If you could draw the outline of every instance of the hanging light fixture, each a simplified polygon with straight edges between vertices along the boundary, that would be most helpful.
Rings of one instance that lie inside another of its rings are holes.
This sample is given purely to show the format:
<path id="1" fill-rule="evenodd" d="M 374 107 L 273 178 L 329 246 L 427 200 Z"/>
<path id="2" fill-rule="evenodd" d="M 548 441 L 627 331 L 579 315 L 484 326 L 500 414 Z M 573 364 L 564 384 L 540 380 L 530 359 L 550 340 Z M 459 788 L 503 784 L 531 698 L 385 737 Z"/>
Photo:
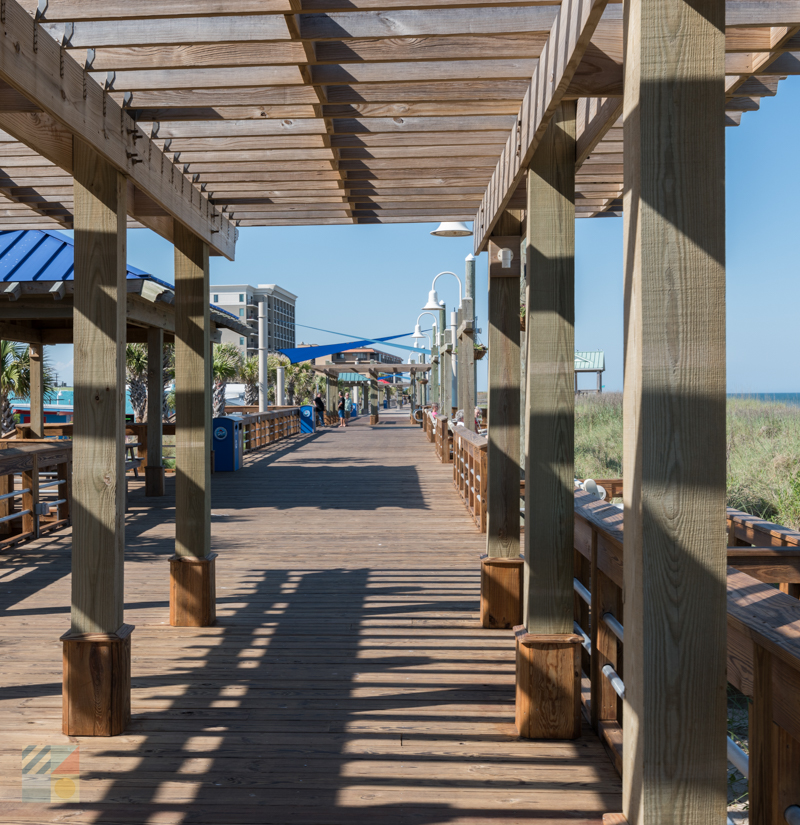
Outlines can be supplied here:
<path id="1" fill-rule="evenodd" d="M 441 222 L 437 229 L 431 231 L 431 235 L 443 237 L 464 237 L 474 235 L 464 221 L 452 221 L 450 222 Z"/>
<path id="2" fill-rule="evenodd" d="M 424 311 L 434 311 L 438 312 L 441 307 L 440 306 L 437 291 L 433 288 L 429 293 L 429 297 L 427 303 L 422 309 Z"/>
<path id="3" fill-rule="evenodd" d="M 411 337 L 414 339 L 424 339 L 425 335 L 422 333 L 421 328 L 418 322 L 415 326 L 414 334 Z"/>

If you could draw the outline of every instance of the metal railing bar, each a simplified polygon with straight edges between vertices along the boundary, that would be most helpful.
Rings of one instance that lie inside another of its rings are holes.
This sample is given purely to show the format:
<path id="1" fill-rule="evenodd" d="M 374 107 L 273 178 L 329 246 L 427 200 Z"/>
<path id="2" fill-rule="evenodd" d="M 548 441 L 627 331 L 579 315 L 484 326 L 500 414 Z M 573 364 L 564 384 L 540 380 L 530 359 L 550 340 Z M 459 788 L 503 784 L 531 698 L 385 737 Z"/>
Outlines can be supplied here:
<path id="1" fill-rule="evenodd" d="M 602 615 L 602 619 L 608 627 L 621 643 L 624 643 L 624 626 L 609 612 L 607 612 Z"/>
<path id="2" fill-rule="evenodd" d="M 66 479 L 61 479 L 42 483 L 40 481 L 39 488 L 41 490 L 49 487 L 56 486 L 66 483 Z"/>
<path id="3" fill-rule="evenodd" d="M 27 509 L 22 511 L 13 513 L 4 517 L 0 518 L 0 523 L 4 523 L 23 516 L 27 515 L 31 513 L 31 509 Z"/>
<path id="4" fill-rule="evenodd" d="M 727 738 L 727 760 L 747 779 L 749 775 L 749 757 L 737 743 L 729 736 Z"/>
<path id="5" fill-rule="evenodd" d="M 575 632 L 580 635 L 583 639 L 582 646 L 587 652 L 590 656 L 592 653 L 591 642 L 590 638 L 576 621 L 573 623 Z"/>
<path id="6" fill-rule="evenodd" d="M 784 817 L 788 825 L 800 825 L 800 805 L 791 805 L 784 811 Z"/>
<path id="7" fill-rule="evenodd" d="M 574 589 L 578 594 L 587 604 L 591 605 L 591 593 L 577 578 L 573 578 L 573 583 Z"/>
<path id="8" fill-rule="evenodd" d="M 21 490 L 11 492 L 6 494 L 0 495 L 0 501 L 6 500 L 20 496 L 31 492 L 31 488 L 26 488 Z"/>
<path id="9" fill-rule="evenodd" d="M 625 698 L 625 686 L 623 681 L 611 665 L 608 664 L 603 666 L 602 671 L 603 675 L 608 679 L 612 687 L 619 697 L 624 700 Z"/>

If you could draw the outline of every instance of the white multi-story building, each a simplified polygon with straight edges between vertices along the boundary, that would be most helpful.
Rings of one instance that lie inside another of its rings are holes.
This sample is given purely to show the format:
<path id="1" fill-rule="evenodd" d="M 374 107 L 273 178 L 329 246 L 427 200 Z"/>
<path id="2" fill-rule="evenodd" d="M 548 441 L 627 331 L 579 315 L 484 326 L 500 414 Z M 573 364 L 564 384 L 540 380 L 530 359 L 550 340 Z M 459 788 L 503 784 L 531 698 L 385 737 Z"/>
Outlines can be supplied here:
<path id="1" fill-rule="evenodd" d="M 225 284 L 210 286 L 210 302 L 235 314 L 247 324 L 251 331 L 248 336 L 242 336 L 228 330 L 222 330 L 222 342 L 235 344 L 244 357 L 258 354 L 259 347 L 258 332 L 259 303 L 264 302 L 267 316 L 267 336 L 266 349 L 271 352 L 295 346 L 295 307 L 297 296 L 275 284 L 254 286 Z"/>

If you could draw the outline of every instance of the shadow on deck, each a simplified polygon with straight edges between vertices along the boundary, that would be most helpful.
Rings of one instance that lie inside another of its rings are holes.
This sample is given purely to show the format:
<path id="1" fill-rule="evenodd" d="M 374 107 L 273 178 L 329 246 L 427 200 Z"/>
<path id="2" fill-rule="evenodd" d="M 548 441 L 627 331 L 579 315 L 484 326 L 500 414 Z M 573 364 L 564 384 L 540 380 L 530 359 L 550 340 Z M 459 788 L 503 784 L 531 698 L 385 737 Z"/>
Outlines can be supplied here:
<path id="1" fill-rule="evenodd" d="M 168 563 L 174 532 L 171 496 L 152 507 L 138 488 L 131 491 L 126 572 L 126 620 L 137 625 L 133 640 L 133 721 L 127 734 L 112 739 L 72 738 L 81 750 L 80 804 L 20 803 L 19 758 L 24 746 L 69 743 L 60 733 L 60 634 L 68 625 L 69 537 L 65 534 L 24 548 L 2 561 L 0 616 L 4 662 L 0 700 L 1 757 L 8 778 L 0 791 L 5 822 L 166 823 L 351 823 L 476 825 L 503 822 L 599 822 L 603 812 L 620 810 L 620 782 L 600 744 L 587 725 L 578 741 L 550 743 L 518 740 L 513 726 L 514 656 L 510 633 L 478 629 L 479 554 L 484 546 L 453 489 L 448 466 L 439 465 L 416 429 L 396 427 L 380 432 L 367 426 L 316 434 L 275 455 L 254 455 L 243 472 L 213 477 L 213 542 L 218 553 L 218 625 L 201 629 L 168 627 Z"/>

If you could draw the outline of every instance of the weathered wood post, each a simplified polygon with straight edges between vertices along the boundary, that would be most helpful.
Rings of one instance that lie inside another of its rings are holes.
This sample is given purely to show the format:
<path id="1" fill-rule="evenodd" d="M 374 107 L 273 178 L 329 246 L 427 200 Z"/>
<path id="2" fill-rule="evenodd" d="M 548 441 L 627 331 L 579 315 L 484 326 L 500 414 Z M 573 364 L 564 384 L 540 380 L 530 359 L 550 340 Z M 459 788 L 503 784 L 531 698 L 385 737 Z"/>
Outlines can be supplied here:
<path id="1" fill-rule="evenodd" d="M 30 395 L 30 425 L 32 438 L 40 439 L 44 438 L 44 402 L 43 347 L 42 343 L 34 343 L 29 345 Z"/>
<path id="2" fill-rule="evenodd" d="M 208 245 L 175 220 L 174 233 L 175 257 L 176 335 L 176 553 L 170 560 L 170 623 L 174 626 L 206 626 L 215 623 L 215 555 L 210 551 L 211 378 L 205 355 L 210 352 L 209 289 Z"/>
<path id="3" fill-rule="evenodd" d="M 163 439 L 162 428 L 163 390 L 163 330 L 151 326 L 147 332 L 148 363 L 147 382 L 147 465 L 145 469 L 145 496 L 164 496 L 164 470 L 162 458 L 162 445 Z"/>
<path id="4" fill-rule="evenodd" d="M 726 483 L 724 26 L 724 0 L 627 0 L 624 120 L 624 233 L 625 355 L 624 378 L 624 602 L 626 695 L 623 731 L 623 812 L 630 825 L 673 821 L 688 825 L 725 821 L 726 806 L 726 539 L 723 526 Z"/>
<path id="5" fill-rule="evenodd" d="M 369 386 L 370 414 L 370 424 L 375 425 L 379 424 L 378 396 L 377 373 L 371 370 L 369 373 L 370 382 Z"/>
<path id="6" fill-rule="evenodd" d="M 488 409 L 489 421 L 487 455 L 487 531 L 486 554 L 481 561 L 481 623 L 484 628 L 512 628 L 522 622 L 522 560 L 520 556 L 520 462 L 519 458 L 520 392 L 519 324 L 517 314 L 520 263 L 518 254 L 512 259 L 510 268 L 503 268 L 497 255 L 504 247 L 519 251 L 521 226 L 519 212 L 506 210 L 501 217 L 489 245 L 489 346 Z"/>
<path id="7" fill-rule="evenodd" d="M 580 637 L 573 632 L 574 502 L 574 310 L 575 132 L 576 102 L 561 102 L 531 160 L 528 177 L 527 248 L 527 342 L 525 540 L 524 624 L 517 631 L 517 726 L 522 737 L 564 739 L 580 736 Z M 509 314 L 518 325 L 515 311 L 517 296 L 515 288 Z"/>
<path id="8" fill-rule="evenodd" d="M 452 416 L 451 408 L 454 403 L 452 396 L 452 351 L 451 330 L 447 328 L 444 332 L 444 343 L 440 354 L 441 364 L 441 377 L 440 392 L 442 401 L 441 404 L 440 413 L 450 419 Z"/>
<path id="9" fill-rule="evenodd" d="M 63 637 L 63 733 L 70 736 L 122 734 L 130 721 L 130 646 L 133 627 L 123 623 L 124 509 L 125 505 L 124 450 L 126 307 L 126 211 L 127 189 L 125 177 L 76 137 L 73 142 L 75 255 L 74 298 L 74 404 L 72 507 L 72 585 L 71 628 Z"/>
<path id="10" fill-rule="evenodd" d="M 440 402 L 439 383 L 439 356 L 438 325 L 434 322 L 432 327 L 431 340 L 431 364 L 432 366 L 430 374 L 430 403 L 439 405 Z"/>
<path id="11" fill-rule="evenodd" d="M 464 411 L 464 423 L 467 429 L 475 431 L 474 413 L 475 405 L 475 371 L 474 348 L 474 301 L 472 297 L 465 297 L 462 302 L 458 334 L 458 396 L 458 407 Z"/>

